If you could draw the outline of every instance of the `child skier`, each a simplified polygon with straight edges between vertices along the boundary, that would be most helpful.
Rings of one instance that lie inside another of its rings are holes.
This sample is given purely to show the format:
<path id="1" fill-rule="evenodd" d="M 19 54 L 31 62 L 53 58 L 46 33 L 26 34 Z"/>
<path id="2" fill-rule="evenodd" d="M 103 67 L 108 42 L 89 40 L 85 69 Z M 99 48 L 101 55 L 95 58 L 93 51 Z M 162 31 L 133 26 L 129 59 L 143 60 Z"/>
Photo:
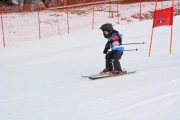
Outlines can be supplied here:
<path id="1" fill-rule="evenodd" d="M 122 45 L 122 40 L 121 36 L 118 31 L 114 30 L 112 24 L 110 23 L 105 23 L 107 24 L 103 24 L 100 28 L 103 32 L 104 37 L 108 39 L 108 40 L 105 46 L 103 53 L 106 54 L 106 58 L 105 56 L 106 62 L 106 68 L 101 72 L 99 73 L 102 74 L 109 72 L 115 74 L 123 74 L 127 72 L 123 70 L 122 70 L 119 60 L 120 60 L 123 54 L 124 48 Z M 108 51 L 111 47 L 111 51 L 109 53 Z"/>

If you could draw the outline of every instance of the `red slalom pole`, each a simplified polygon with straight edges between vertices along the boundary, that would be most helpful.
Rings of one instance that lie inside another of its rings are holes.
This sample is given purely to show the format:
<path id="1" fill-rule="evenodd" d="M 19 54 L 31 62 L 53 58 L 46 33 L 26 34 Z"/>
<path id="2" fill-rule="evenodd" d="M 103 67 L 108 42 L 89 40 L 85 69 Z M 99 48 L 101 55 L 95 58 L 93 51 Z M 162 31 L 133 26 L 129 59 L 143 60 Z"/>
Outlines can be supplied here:
<path id="1" fill-rule="evenodd" d="M 41 33 L 40 20 L 40 13 L 39 4 L 37 2 L 38 6 L 38 27 L 39 35 L 39 39 L 41 39 Z"/>
<path id="2" fill-rule="evenodd" d="M 170 56 L 172 53 L 172 38 L 173 34 L 172 36 L 173 32 L 173 25 L 172 24 L 171 29 L 170 42 Z"/>
<path id="3" fill-rule="evenodd" d="M 66 0 L 66 8 L 67 20 L 67 25 L 68 33 L 68 35 L 70 30 L 69 29 L 69 21 L 68 8 L 68 1 Z"/>
<path id="4" fill-rule="evenodd" d="M 170 41 L 170 55 L 172 55 L 172 43 L 173 31 L 173 21 L 172 22 L 171 30 Z M 174 14 L 174 4 L 174 0 L 172 0 L 172 2 L 173 12 Z M 172 20 L 173 20 L 173 16 L 175 15 L 173 14 L 172 14 L 171 18 L 172 16 Z"/>
<path id="5" fill-rule="evenodd" d="M 153 21 L 152 32 L 151 32 L 150 45 L 149 50 L 148 57 L 150 57 L 152 48 L 152 42 L 154 31 L 154 19 Z M 156 0 L 154 12 L 154 17 L 155 19 L 155 14 L 157 7 L 157 2 L 159 1 Z"/>
<path id="6" fill-rule="evenodd" d="M 107 2 L 109 2 L 109 19 L 111 17 L 110 12 L 111 14 L 110 10 L 111 12 L 111 5 L 110 4 L 111 4 L 110 0 Z"/>
<path id="7" fill-rule="evenodd" d="M 94 0 L 93 1 L 93 13 L 92 26 L 92 30 L 94 30 Z"/>
<path id="8" fill-rule="evenodd" d="M 119 16 L 120 15 L 119 12 L 119 0 L 117 0 L 117 13 L 118 21 L 118 25 L 120 23 Z"/>
<path id="9" fill-rule="evenodd" d="M 139 19 L 141 22 L 142 18 L 142 7 L 141 9 L 142 3 L 141 5 L 142 0 L 140 0 L 140 15 Z"/>
<path id="10" fill-rule="evenodd" d="M 148 57 L 150 57 L 152 48 L 152 41 L 154 32 L 154 28 L 152 28 L 151 37 L 150 41 L 150 45 L 149 50 Z"/>
<path id="11" fill-rule="evenodd" d="M 180 9 L 179 8 L 180 4 L 179 0 L 178 1 L 178 13 L 180 16 Z"/>
<path id="12" fill-rule="evenodd" d="M 5 48 L 6 47 L 4 35 L 4 28 L 2 15 L 2 9 L 0 7 L 1 20 L 2 26 L 2 30 L 3 42 L 3 47 Z"/>

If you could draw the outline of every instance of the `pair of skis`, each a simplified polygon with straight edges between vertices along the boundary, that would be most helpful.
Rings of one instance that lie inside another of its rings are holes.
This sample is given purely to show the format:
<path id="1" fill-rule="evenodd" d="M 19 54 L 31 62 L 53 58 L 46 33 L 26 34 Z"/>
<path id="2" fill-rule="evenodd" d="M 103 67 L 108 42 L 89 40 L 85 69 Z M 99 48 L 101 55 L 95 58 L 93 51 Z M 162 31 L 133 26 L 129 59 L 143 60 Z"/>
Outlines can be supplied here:
<path id="1" fill-rule="evenodd" d="M 114 77 L 126 75 L 135 73 L 137 71 L 131 71 L 126 73 L 120 74 L 113 74 L 113 76 L 109 75 L 109 73 L 101 74 L 92 75 L 88 76 L 81 76 L 84 78 L 88 78 L 92 80 L 100 79 L 105 78 Z"/>

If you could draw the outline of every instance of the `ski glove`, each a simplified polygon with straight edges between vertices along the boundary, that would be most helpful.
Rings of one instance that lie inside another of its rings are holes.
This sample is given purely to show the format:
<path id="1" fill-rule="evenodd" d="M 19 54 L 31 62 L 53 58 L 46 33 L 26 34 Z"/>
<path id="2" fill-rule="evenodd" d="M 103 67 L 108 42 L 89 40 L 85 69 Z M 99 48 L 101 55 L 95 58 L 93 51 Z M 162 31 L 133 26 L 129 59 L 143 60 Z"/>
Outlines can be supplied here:
<path id="1" fill-rule="evenodd" d="M 108 41 L 105 46 L 103 53 L 106 54 L 110 48 L 110 46 L 113 41 Z"/>
<path id="2" fill-rule="evenodd" d="M 104 49 L 103 53 L 106 54 L 108 51 L 109 50 Z"/>
<path id="3" fill-rule="evenodd" d="M 107 54 L 107 53 L 110 48 L 108 47 L 104 49 L 103 53 L 106 54 Z"/>

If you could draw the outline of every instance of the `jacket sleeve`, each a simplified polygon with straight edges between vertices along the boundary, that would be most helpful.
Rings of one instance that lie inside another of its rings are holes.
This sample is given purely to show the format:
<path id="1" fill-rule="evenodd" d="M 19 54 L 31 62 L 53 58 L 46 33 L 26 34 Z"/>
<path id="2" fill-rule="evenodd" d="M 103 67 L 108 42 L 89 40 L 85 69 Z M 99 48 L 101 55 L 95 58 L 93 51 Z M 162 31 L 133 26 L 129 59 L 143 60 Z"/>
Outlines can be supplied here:
<path id="1" fill-rule="evenodd" d="M 110 41 L 108 41 L 105 46 L 105 47 L 103 51 L 104 54 L 106 54 L 110 48 Z"/>
<path id="2" fill-rule="evenodd" d="M 112 40 L 110 40 L 112 44 L 114 41 L 118 41 L 120 44 L 121 45 L 122 44 L 122 40 L 121 37 L 115 34 L 111 39 Z"/>
<path id="3" fill-rule="evenodd" d="M 119 36 L 115 34 L 116 35 L 112 36 L 111 40 L 113 41 L 117 41 L 119 38 Z"/>
<path id="4" fill-rule="evenodd" d="M 109 50 L 110 48 L 110 44 L 111 46 L 112 41 L 108 41 L 105 46 L 104 50 Z"/>

